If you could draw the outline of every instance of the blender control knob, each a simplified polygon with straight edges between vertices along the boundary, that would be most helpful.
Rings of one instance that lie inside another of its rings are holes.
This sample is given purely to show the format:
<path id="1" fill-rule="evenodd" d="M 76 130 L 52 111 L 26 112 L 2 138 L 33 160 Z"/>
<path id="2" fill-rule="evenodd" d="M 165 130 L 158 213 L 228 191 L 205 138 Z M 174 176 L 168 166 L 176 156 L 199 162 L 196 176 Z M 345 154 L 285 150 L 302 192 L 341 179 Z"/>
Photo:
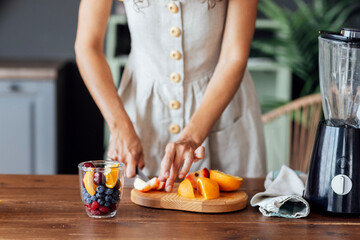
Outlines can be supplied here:
<path id="1" fill-rule="evenodd" d="M 331 186 L 334 192 L 339 195 L 345 195 L 349 193 L 351 191 L 352 187 L 352 183 L 351 179 L 348 176 L 341 174 L 334 177 L 331 182 Z"/>

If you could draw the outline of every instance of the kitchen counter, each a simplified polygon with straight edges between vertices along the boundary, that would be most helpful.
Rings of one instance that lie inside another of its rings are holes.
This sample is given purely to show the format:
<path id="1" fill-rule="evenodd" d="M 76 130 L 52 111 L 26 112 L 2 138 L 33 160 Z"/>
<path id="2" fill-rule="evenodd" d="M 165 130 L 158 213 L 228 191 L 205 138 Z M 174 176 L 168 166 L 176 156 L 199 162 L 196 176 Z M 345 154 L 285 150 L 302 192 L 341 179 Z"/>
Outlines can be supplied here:
<path id="1" fill-rule="evenodd" d="M 19 61 L 1 60 L 0 58 L 0 81 L 5 80 L 26 80 L 49 81 L 53 81 L 57 78 L 58 72 L 61 67 L 64 63 L 60 61 Z"/>
<path id="2" fill-rule="evenodd" d="M 300 219 L 288 219 L 262 216 L 258 209 L 250 206 L 241 211 L 223 214 L 204 214 L 147 208 L 135 205 L 130 200 L 130 187 L 125 189 L 117 215 L 113 218 L 105 219 L 95 219 L 87 217 L 80 199 L 78 175 L 0 175 L 0 231 L 0 239 L 153 239 L 360 239 L 360 219 L 356 217 L 332 217 L 312 212 L 308 218 Z M 255 193 L 263 190 L 263 179 L 245 179 L 242 189 L 248 193 L 250 199 Z"/>

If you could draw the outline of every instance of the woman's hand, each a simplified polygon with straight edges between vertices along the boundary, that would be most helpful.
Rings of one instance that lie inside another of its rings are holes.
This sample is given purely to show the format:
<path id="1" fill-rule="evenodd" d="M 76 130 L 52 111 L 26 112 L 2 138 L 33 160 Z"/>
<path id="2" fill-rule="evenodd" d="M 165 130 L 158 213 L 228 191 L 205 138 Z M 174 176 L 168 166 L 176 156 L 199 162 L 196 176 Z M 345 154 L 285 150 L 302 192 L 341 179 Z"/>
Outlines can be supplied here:
<path id="1" fill-rule="evenodd" d="M 109 147 L 108 154 L 107 154 L 109 158 L 115 161 L 120 161 L 126 165 L 126 176 L 130 178 L 135 176 L 136 172 L 136 166 L 138 166 L 141 170 L 144 166 L 144 159 L 142 146 L 140 140 L 132 126 L 131 128 L 126 128 L 114 130 L 111 131 L 111 138 Z"/>
<path id="2" fill-rule="evenodd" d="M 172 190 L 176 178 L 179 173 L 179 178 L 184 178 L 189 171 L 192 163 L 204 158 L 205 152 L 205 148 L 202 146 L 198 147 L 194 141 L 190 139 L 181 139 L 176 142 L 170 143 L 166 145 L 165 154 L 161 163 L 161 168 L 159 177 L 160 181 L 166 181 L 166 186 L 165 188 L 168 193 Z M 179 171 L 181 166 L 182 166 L 180 173 Z"/>
<path id="3" fill-rule="evenodd" d="M 192 163 L 204 157 L 204 147 L 198 147 L 208 135 L 212 127 L 219 118 L 238 90 L 245 72 L 251 43 L 255 27 L 257 8 L 257 0 L 229 0 L 227 11 L 226 22 L 220 56 L 217 65 L 203 96 L 201 103 L 192 116 L 189 122 L 182 132 L 180 140 L 174 143 L 167 144 L 166 152 L 161 164 L 160 180 L 166 180 L 166 191 L 171 191 L 178 172 L 183 163 L 183 167 L 179 175 L 180 178 L 184 177 L 191 167 Z"/>

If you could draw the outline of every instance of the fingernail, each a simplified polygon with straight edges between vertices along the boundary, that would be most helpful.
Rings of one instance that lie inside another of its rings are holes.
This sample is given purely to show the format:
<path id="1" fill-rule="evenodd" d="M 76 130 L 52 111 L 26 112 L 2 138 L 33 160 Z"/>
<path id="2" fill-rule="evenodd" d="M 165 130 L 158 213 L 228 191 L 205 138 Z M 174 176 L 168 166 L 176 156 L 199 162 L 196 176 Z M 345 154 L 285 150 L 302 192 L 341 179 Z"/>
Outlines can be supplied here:
<path id="1" fill-rule="evenodd" d="M 185 176 L 183 174 L 179 174 L 179 178 L 183 178 Z"/>
<path id="2" fill-rule="evenodd" d="M 171 186 L 167 186 L 166 189 L 167 192 L 170 192 L 171 190 Z"/>

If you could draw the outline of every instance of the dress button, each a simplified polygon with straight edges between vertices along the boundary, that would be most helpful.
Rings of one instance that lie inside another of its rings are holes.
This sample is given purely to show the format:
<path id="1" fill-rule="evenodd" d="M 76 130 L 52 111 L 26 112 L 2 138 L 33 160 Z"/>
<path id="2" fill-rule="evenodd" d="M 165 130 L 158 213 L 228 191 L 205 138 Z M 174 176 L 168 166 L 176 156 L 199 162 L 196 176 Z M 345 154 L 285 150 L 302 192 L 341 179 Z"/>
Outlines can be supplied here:
<path id="1" fill-rule="evenodd" d="M 175 50 L 172 50 L 170 54 L 171 58 L 175 60 L 177 60 L 181 59 L 181 55 L 179 51 Z"/>
<path id="2" fill-rule="evenodd" d="M 177 124 L 171 124 L 169 128 L 169 131 L 174 134 L 178 134 L 180 131 L 180 126 Z"/>
<path id="3" fill-rule="evenodd" d="M 169 104 L 170 108 L 171 108 L 175 110 L 180 108 L 180 102 L 179 102 L 176 100 L 172 100 L 172 102 L 171 100 Z"/>
<path id="4" fill-rule="evenodd" d="M 180 29 L 177 27 L 172 27 L 170 30 L 170 35 L 174 37 L 179 37 L 181 33 Z"/>
<path id="5" fill-rule="evenodd" d="M 179 74 L 175 72 L 171 73 L 170 77 L 171 81 L 174 81 L 172 82 L 176 83 L 180 82 L 181 79 L 180 74 Z"/>
<path id="6" fill-rule="evenodd" d="M 169 3 L 168 6 L 169 11 L 173 13 L 177 13 L 178 12 L 178 8 L 176 4 L 174 3 Z"/>

